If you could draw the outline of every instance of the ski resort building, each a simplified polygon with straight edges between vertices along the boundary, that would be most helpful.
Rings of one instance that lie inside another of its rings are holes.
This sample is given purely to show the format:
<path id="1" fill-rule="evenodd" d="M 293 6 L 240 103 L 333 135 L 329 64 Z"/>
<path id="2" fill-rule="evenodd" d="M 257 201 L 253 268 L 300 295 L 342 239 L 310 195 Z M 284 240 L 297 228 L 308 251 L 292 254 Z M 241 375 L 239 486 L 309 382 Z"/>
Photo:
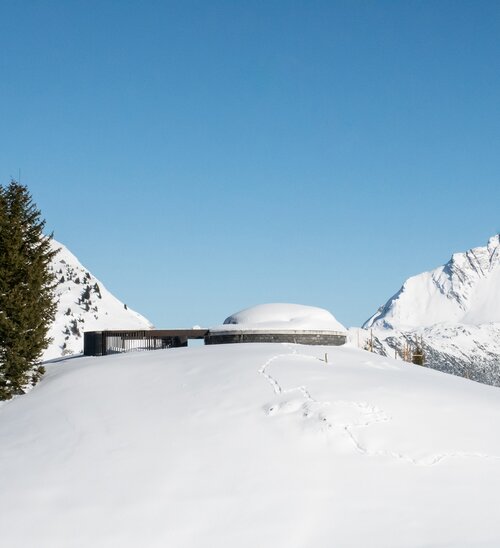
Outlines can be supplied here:
<path id="1" fill-rule="evenodd" d="M 222 325 L 207 329 L 149 330 L 88 331 L 84 335 L 84 354 L 95 356 L 138 350 L 149 350 L 187 346 L 189 340 L 203 339 L 205 344 L 255 343 L 280 342 L 313 345 L 338 346 L 346 343 L 347 331 L 327 310 L 309 306 L 278 303 L 280 304 L 264 304 L 243 310 L 228 317 Z"/>
<path id="2" fill-rule="evenodd" d="M 205 344 L 245 343 L 250 342 L 284 342 L 301 344 L 337 346 L 342 345 L 346 342 L 346 329 L 334 317 L 331 313 L 324 309 L 308 306 L 293 304 L 276 303 L 274 304 L 264 304 L 243 310 L 228 317 L 222 326 L 211 328 L 205 338 Z"/>

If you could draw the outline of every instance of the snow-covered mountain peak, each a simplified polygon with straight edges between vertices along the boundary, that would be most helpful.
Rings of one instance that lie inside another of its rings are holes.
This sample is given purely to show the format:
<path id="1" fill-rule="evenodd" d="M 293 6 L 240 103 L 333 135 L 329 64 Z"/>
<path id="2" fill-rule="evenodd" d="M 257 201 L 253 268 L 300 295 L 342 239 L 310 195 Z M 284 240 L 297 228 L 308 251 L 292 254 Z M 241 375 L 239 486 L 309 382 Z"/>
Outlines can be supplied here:
<path id="1" fill-rule="evenodd" d="M 363 327 L 372 327 L 403 329 L 410 329 L 445 322 L 455 322 L 476 325 L 500 321 L 500 234 L 490 238 L 486 246 L 473 248 L 463 253 L 455 253 L 448 263 L 431 271 L 409 278 L 398 292 L 365 323 Z"/>
<path id="2" fill-rule="evenodd" d="M 146 318 L 129 308 L 110 293 L 99 280 L 92 275 L 66 247 L 59 242 L 52 240 L 52 248 L 59 251 L 52 261 L 51 268 L 59 282 L 56 292 L 58 304 L 55 320 L 48 334 L 54 340 L 44 353 L 45 360 L 83 351 L 83 331 L 114 329 L 149 329 L 153 326 Z"/>
<path id="3" fill-rule="evenodd" d="M 499 234 L 495 234 L 495 235 L 489 238 L 487 247 L 490 249 L 495 248 L 495 249 L 499 247 L 500 245 L 500 232 Z"/>

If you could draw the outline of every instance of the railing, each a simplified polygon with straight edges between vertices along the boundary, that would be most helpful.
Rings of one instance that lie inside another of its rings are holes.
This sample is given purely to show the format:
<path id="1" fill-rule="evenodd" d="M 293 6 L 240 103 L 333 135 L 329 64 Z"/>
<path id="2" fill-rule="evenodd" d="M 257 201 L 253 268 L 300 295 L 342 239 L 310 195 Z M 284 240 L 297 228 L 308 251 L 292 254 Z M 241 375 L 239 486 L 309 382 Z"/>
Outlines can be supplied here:
<path id="1" fill-rule="evenodd" d="M 93 356 L 97 356 L 127 352 L 134 351 L 145 351 L 187 346 L 189 339 L 203 339 L 208 331 L 206 330 L 192 329 L 194 330 L 143 330 L 139 331 L 129 330 L 84 332 L 84 355 Z"/>

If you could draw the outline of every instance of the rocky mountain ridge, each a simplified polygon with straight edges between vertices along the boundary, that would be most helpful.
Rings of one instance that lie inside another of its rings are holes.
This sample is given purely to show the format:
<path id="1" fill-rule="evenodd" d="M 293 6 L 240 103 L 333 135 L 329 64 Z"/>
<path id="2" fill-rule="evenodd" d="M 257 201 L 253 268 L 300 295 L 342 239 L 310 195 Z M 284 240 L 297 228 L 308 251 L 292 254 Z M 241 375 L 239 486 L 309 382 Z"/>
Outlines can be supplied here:
<path id="1" fill-rule="evenodd" d="M 364 328 L 373 327 L 399 329 L 422 327 L 444 322 L 452 322 L 477 325 L 494 322 L 500 322 L 500 235 L 496 235 L 489 239 L 487 246 L 474 248 L 462 253 L 455 253 L 446 264 L 431 271 L 414 276 L 405 281 L 401 289 L 364 324 Z"/>
<path id="2" fill-rule="evenodd" d="M 500 235 L 494 235 L 486 246 L 473 248 L 463 253 L 455 253 L 448 263 L 431 271 L 409 278 L 398 292 L 381 307 L 363 326 L 365 331 L 360 338 L 366 341 L 368 337 L 366 330 L 371 330 L 373 351 L 390 356 L 402 356 L 405 347 L 415 347 L 418 340 L 422 344 L 427 366 L 489 384 L 500 386 Z"/>

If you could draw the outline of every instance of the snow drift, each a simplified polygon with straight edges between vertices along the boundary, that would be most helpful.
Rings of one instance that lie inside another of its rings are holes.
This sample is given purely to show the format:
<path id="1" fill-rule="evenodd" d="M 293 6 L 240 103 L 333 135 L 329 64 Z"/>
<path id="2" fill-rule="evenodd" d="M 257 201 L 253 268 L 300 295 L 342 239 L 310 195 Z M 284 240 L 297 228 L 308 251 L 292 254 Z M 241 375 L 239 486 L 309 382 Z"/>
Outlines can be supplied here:
<path id="1" fill-rule="evenodd" d="M 11 548 L 164 547 L 293 548 L 454 546 L 500 546 L 500 523 L 497 518 L 500 493 L 500 439 L 496 434 L 500 416 L 500 390 L 347 347 L 312 347 L 284 344 L 241 344 L 178 349 L 95 358 L 76 358 L 47 366 L 48 374 L 32 392 L 0 406 L 0 520 L 2 524 L 2 545 Z"/>

